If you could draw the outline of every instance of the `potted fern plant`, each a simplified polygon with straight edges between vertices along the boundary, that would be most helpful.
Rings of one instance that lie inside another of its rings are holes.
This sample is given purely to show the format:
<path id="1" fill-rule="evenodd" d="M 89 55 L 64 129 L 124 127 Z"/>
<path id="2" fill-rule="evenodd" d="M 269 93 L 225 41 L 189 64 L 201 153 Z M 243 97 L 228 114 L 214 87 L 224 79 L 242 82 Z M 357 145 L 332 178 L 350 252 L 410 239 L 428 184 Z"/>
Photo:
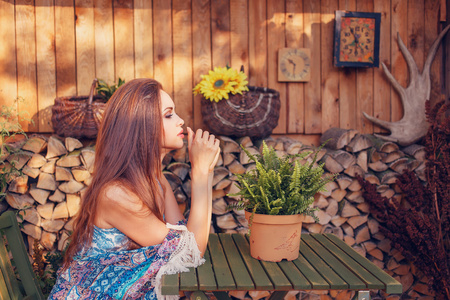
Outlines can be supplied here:
<path id="1" fill-rule="evenodd" d="M 250 235 L 250 251 L 252 257 L 262 260 L 270 261 L 293 260 L 297 258 L 299 254 L 300 239 L 302 223 L 306 215 L 311 216 L 317 221 L 318 219 L 315 215 L 316 208 L 311 208 L 316 192 L 325 191 L 325 185 L 329 182 L 334 180 L 335 174 L 324 175 L 323 164 L 316 164 L 317 155 L 323 145 L 313 153 L 307 153 L 278 157 L 274 149 L 263 142 L 262 155 L 253 155 L 243 147 L 243 149 L 252 162 L 256 162 L 256 168 L 243 174 L 236 174 L 240 191 L 232 196 L 241 196 L 240 200 L 234 208 L 245 209 L 245 214 L 249 223 Z M 310 154 L 314 157 L 311 162 L 301 160 Z"/>

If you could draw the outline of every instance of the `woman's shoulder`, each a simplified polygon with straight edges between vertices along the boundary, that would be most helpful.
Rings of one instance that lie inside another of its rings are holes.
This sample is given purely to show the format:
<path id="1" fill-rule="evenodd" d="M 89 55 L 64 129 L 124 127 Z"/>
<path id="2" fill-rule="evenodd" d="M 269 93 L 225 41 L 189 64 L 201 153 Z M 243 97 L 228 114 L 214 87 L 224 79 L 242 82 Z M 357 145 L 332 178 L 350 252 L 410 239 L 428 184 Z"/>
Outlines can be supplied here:
<path id="1" fill-rule="evenodd" d="M 98 209 L 103 210 L 103 209 L 110 210 L 117 210 L 124 211 L 124 209 L 132 213 L 141 212 L 146 207 L 138 196 L 126 186 L 117 182 L 112 183 L 104 187 L 102 192 L 99 196 L 99 205 Z"/>

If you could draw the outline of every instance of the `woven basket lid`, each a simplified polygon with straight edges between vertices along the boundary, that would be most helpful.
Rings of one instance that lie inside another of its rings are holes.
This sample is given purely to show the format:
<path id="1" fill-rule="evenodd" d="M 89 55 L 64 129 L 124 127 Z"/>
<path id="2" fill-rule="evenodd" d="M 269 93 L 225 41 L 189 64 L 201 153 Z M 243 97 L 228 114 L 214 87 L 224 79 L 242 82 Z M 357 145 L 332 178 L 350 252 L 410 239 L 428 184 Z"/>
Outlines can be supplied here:
<path id="1" fill-rule="evenodd" d="M 249 90 L 242 95 L 230 95 L 228 99 L 223 99 L 218 102 L 212 102 L 203 98 L 202 101 L 202 112 L 203 120 L 211 132 L 217 135 L 223 135 L 237 137 L 245 136 L 263 138 L 269 136 L 278 123 L 279 113 L 280 107 L 279 92 L 266 88 L 248 86 Z"/>

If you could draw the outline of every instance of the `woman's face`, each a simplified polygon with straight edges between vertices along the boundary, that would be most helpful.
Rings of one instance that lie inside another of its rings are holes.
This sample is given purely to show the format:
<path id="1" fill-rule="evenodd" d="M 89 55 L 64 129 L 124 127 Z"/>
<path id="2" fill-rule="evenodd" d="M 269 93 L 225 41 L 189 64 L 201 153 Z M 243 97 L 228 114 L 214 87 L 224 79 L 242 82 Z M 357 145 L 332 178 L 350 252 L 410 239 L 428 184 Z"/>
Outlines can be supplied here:
<path id="1" fill-rule="evenodd" d="M 163 146 L 162 146 L 164 154 L 170 151 L 175 149 L 179 149 L 184 146 L 183 140 L 184 136 L 183 131 L 184 120 L 179 117 L 175 112 L 175 106 L 173 101 L 169 95 L 165 92 L 161 90 L 161 104 L 163 124 L 164 133 L 163 134 Z"/>

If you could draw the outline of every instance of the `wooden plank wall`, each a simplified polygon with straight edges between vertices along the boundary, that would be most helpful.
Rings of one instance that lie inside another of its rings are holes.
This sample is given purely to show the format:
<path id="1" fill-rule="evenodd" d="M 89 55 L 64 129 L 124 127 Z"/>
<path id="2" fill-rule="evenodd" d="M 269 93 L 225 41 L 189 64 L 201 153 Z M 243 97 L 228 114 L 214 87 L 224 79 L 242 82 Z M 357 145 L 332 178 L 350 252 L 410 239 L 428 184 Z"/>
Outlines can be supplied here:
<path id="1" fill-rule="evenodd" d="M 0 104 L 14 105 L 14 98 L 21 97 L 26 101 L 17 103 L 19 111 L 27 111 L 35 123 L 24 122 L 23 127 L 30 132 L 51 132 L 51 106 L 56 96 L 87 95 L 92 81 L 96 77 L 112 83 L 120 77 L 126 80 L 139 77 L 153 77 L 162 82 L 165 90 L 172 95 L 179 113 L 188 126 L 203 127 L 200 109 L 200 96 L 192 96 L 192 87 L 213 67 L 229 65 L 235 68 L 244 67 L 251 85 L 271 87 L 280 91 L 282 103 L 278 127 L 273 132 L 277 134 L 304 135 L 319 134 L 331 127 L 353 128 L 365 133 L 382 131 L 362 118 L 362 110 L 385 120 L 397 121 L 402 117 L 402 108 L 397 94 L 386 79 L 381 68 L 359 69 L 341 69 L 333 66 L 334 11 L 339 10 L 382 12 L 380 61 L 384 62 L 398 81 L 405 86 L 408 81 L 407 67 L 397 44 L 397 32 L 407 46 L 421 69 L 428 50 L 446 20 L 446 1 L 438 0 L 216 0 L 0 0 Z M 277 50 L 283 47 L 303 47 L 311 49 L 312 70 L 311 79 L 308 83 L 281 83 L 277 81 Z M 436 56 L 432 69 L 432 101 L 440 99 L 445 92 L 443 87 L 442 48 Z"/>

